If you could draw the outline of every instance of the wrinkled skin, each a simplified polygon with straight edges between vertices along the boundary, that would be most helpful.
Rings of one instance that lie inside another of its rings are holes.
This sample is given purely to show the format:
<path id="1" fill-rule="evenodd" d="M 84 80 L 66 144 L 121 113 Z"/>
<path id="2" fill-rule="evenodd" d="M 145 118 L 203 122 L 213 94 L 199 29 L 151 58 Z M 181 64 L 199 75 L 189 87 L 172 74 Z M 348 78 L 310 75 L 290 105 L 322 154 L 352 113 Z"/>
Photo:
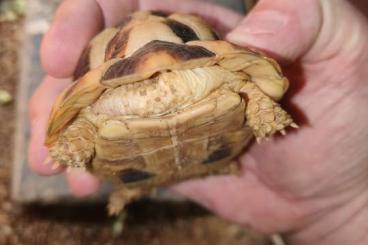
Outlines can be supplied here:
<path id="1" fill-rule="evenodd" d="M 55 77 L 66 77 L 71 74 L 84 45 L 102 25 L 104 19 L 106 26 L 118 22 L 118 14 L 123 14 L 139 7 L 158 9 L 170 10 L 189 12 L 199 11 L 225 34 L 228 40 L 240 45 L 251 45 L 267 51 L 276 58 L 284 62 L 291 84 L 291 92 L 285 102 L 301 126 L 300 130 L 285 137 L 251 147 L 249 152 L 240 158 L 244 174 L 239 177 L 211 177 L 204 180 L 196 180 L 181 184 L 174 188 L 230 220 L 267 232 L 285 232 L 287 240 L 293 244 L 367 244 L 368 160 L 368 135 L 366 128 L 368 121 L 368 87 L 366 83 L 368 76 L 368 20 L 345 0 L 312 0 L 262 0 L 247 18 L 243 19 L 232 12 L 205 4 L 202 8 L 192 1 L 181 1 L 172 5 L 173 0 L 158 1 L 133 1 L 99 1 L 103 14 L 95 1 L 86 0 L 74 1 L 66 0 L 59 9 L 52 27 L 44 39 L 42 50 L 43 64 L 48 74 Z M 54 174 L 61 171 L 42 164 L 47 155 L 42 143 L 44 139 L 46 119 L 53 99 L 68 81 L 47 77 L 31 101 L 32 122 L 33 128 L 30 156 L 31 167 L 40 174 Z M 71 172 L 68 176 L 72 192 L 79 196 L 91 194 L 98 189 L 98 182 L 84 173 Z M 55 57 L 55 49 L 61 54 Z"/>

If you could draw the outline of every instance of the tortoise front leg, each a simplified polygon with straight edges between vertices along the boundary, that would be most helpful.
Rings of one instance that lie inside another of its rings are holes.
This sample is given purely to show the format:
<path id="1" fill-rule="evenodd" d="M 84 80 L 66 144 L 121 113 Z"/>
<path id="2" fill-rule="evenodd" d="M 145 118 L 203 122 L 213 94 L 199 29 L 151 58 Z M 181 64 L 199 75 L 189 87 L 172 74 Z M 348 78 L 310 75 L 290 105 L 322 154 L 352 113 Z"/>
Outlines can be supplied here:
<path id="1" fill-rule="evenodd" d="M 86 168 L 86 165 L 90 162 L 92 158 L 95 153 L 95 143 L 96 127 L 88 120 L 82 116 L 80 116 L 70 125 L 67 128 L 63 133 L 61 133 L 56 142 L 50 147 L 49 152 L 52 159 L 62 165 L 67 166 L 81 168 Z"/>
<path id="2" fill-rule="evenodd" d="M 258 141 L 262 139 L 271 136 L 279 130 L 282 134 L 285 134 L 284 128 L 288 126 L 297 127 L 288 113 L 282 109 L 280 105 L 262 92 L 262 90 L 255 84 L 251 82 L 247 82 L 240 90 L 240 95 L 244 97 L 247 102 L 246 114 L 247 124 L 249 126 L 253 129 L 254 134 Z"/>

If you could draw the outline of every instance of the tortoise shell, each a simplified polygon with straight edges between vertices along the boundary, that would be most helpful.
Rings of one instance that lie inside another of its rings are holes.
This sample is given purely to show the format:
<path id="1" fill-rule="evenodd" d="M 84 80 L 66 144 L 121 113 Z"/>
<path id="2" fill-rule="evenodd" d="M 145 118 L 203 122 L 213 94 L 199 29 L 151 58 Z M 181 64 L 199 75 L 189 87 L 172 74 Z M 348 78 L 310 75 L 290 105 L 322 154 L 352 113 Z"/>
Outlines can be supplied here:
<path id="1" fill-rule="evenodd" d="M 275 61 L 253 50 L 236 46 L 220 39 L 202 19 L 195 16 L 180 14 L 167 15 L 162 13 L 143 11 L 132 14 L 115 27 L 105 29 L 90 42 L 82 54 L 75 73 L 75 80 L 56 100 L 49 120 L 46 143 L 53 159 L 64 166 L 82 167 L 101 177 L 113 180 L 118 190 L 110 197 L 110 213 L 116 213 L 122 209 L 125 203 L 151 191 L 157 187 L 174 183 L 185 179 L 212 174 L 225 169 L 231 160 L 239 154 L 255 135 L 259 139 L 272 136 L 277 130 L 283 133 L 286 126 L 296 126 L 289 115 L 277 103 L 288 89 L 288 80 L 283 76 L 279 66 Z"/>

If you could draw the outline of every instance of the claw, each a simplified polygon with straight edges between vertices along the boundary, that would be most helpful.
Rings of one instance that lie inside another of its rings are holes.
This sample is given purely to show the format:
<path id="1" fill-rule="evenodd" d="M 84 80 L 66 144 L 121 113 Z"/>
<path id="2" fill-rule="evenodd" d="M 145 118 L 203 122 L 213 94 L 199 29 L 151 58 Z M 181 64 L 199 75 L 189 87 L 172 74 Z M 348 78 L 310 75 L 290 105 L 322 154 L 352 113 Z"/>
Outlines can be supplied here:
<path id="1" fill-rule="evenodd" d="M 256 137 L 256 140 L 258 144 L 261 144 L 262 142 L 262 138 L 260 137 Z"/>
<path id="2" fill-rule="evenodd" d="M 291 122 L 290 127 L 298 129 L 299 127 L 296 123 L 292 123 Z"/>
<path id="3" fill-rule="evenodd" d="M 279 131 L 281 132 L 280 133 L 284 136 L 286 135 L 286 131 L 283 129 Z"/>
<path id="4" fill-rule="evenodd" d="M 67 172 L 65 173 L 70 173 L 72 169 L 72 167 L 68 166 L 65 171 Z"/>

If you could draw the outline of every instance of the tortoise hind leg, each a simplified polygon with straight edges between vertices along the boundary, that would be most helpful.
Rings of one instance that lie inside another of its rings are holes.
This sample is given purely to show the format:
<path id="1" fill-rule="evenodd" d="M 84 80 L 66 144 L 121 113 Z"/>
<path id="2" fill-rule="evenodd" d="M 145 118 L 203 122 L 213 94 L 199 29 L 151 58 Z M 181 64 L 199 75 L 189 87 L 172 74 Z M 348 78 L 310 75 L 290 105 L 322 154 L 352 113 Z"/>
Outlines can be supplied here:
<path id="1" fill-rule="evenodd" d="M 259 142 L 263 138 L 271 136 L 279 130 L 283 135 L 285 133 L 284 129 L 288 126 L 297 127 L 288 113 L 282 109 L 280 105 L 262 92 L 262 90 L 255 84 L 251 82 L 248 82 L 241 88 L 240 93 L 248 102 L 246 112 L 247 123 L 253 130 L 254 134 Z"/>
<path id="2" fill-rule="evenodd" d="M 94 140 L 96 133 L 96 129 L 94 125 L 84 117 L 79 117 L 60 135 L 55 144 L 50 147 L 49 152 L 52 159 L 56 161 L 60 164 L 64 166 L 77 167 L 82 168 L 86 168 L 86 166 L 91 160 L 95 152 L 94 145 Z"/>
<path id="3" fill-rule="evenodd" d="M 136 199 L 142 195 L 142 191 L 138 189 L 129 189 L 123 186 L 124 185 L 119 185 L 117 189 L 110 194 L 108 206 L 108 212 L 110 216 L 117 215 L 124 209 L 125 205 Z"/>

